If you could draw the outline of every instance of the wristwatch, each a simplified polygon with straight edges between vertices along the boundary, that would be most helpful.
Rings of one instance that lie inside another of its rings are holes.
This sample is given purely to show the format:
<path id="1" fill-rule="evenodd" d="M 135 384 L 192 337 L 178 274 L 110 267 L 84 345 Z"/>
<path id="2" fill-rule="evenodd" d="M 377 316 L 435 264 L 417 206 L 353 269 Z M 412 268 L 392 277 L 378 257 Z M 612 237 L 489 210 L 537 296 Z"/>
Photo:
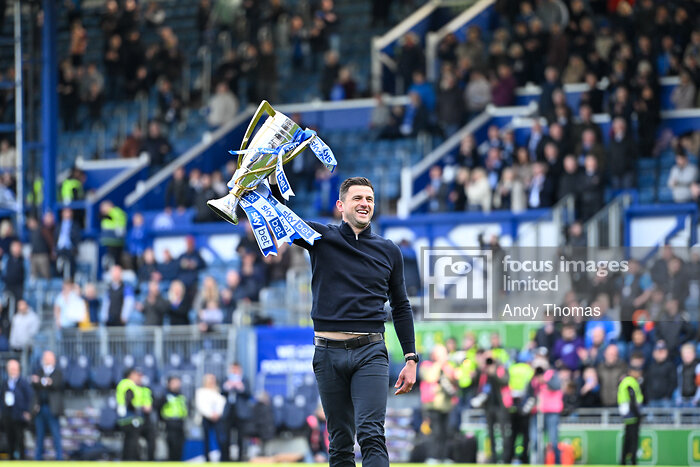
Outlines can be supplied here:
<path id="1" fill-rule="evenodd" d="M 412 361 L 413 361 L 417 364 L 418 362 L 419 364 L 420 358 L 418 354 L 414 354 L 405 357 L 405 362 Z"/>

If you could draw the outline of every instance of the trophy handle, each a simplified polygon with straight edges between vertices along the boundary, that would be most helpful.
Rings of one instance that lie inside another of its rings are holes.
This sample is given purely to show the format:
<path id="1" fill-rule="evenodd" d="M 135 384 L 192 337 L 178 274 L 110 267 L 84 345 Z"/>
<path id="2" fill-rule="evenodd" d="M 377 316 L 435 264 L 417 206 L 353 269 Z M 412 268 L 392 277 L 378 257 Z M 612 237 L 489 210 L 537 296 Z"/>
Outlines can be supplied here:
<path id="1" fill-rule="evenodd" d="M 248 143 L 253 131 L 261 118 L 266 113 L 271 116 L 275 117 L 276 112 L 272 106 L 271 106 L 267 100 L 263 100 L 260 104 L 253 116 L 248 126 L 242 141 L 241 146 L 241 151 L 247 148 Z M 240 167 L 243 156 L 241 153 L 238 157 L 238 167 Z"/>

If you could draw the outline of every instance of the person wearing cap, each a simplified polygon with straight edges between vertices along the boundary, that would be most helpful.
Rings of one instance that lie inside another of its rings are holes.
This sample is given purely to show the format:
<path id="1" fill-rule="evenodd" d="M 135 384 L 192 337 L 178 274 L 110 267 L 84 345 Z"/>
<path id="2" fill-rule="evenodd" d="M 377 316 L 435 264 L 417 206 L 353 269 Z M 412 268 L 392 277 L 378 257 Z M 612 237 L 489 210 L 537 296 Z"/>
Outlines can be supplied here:
<path id="1" fill-rule="evenodd" d="M 643 373 L 643 367 L 639 359 L 632 359 L 626 377 L 623 378 L 618 387 L 618 393 L 617 397 L 619 410 L 622 417 L 625 428 L 621 461 L 621 465 L 636 465 L 637 461 L 636 457 L 641 419 L 640 406 L 644 400 L 641 388 L 639 382 Z"/>
<path id="2" fill-rule="evenodd" d="M 652 360 L 648 365 L 644 374 L 644 391 L 649 407 L 671 407 L 673 394 L 677 387 L 677 370 L 673 362 L 669 357 L 669 351 L 664 340 L 660 339 L 656 342 L 652 356 Z"/>
<path id="3" fill-rule="evenodd" d="M 126 372 L 124 377 L 117 386 L 115 396 L 117 405 L 118 423 L 124 433 L 124 439 L 122 455 L 122 460 L 141 460 L 139 452 L 139 437 L 146 437 L 148 452 L 148 460 L 154 460 L 155 444 L 155 432 L 150 421 L 150 416 L 152 409 L 152 397 L 150 389 L 142 385 L 142 371 L 138 368 L 130 368 Z"/>
<path id="4" fill-rule="evenodd" d="M 184 423 L 188 415 L 187 402 L 185 397 L 181 392 L 181 379 L 176 376 L 169 376 L 167 383 L 167 392 L 158 402 L 158 412 L 161 420 L 165 423 L 166 439 L 168 447 L 168 461 L 181 461 L 182 459 L 185 437 Z"/>

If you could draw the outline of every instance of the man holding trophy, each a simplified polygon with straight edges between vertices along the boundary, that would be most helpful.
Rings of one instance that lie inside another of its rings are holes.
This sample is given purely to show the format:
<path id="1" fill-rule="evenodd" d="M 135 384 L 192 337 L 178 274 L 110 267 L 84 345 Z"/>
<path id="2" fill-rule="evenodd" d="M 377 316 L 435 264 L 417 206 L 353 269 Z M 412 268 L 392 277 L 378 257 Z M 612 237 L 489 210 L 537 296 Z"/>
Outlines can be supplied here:
<path id="1" fill-rule="evenodd" d="M 231 151 L 239 156 L 238 168 L 229 183 L 230 192 L 226 197 L 207 203 L 214 211 L 229 222 L 237 223 L 235 208 L 240 205 L 246 212 L 263 255 L 276 254 L 275 244 L 283 241 L 296 244 L 308 250 L 311 258 L 313 303 L 311 313 L 315 331 L 313 367 L 328 422 L 330 466 L 354 465 L 354 440 L 356 434 L 362 453 L 364 466 L 389 466 L 384 433 L 387 393 L 385 389 L 389 385 L 388 355 L 384 341 L 385 301 L 390 300 L 394 325 L 407 362 L 395 384 L 395 395 L 409 392 L 415 383 L 418 358 L 416 353 L 412 311 L 405 289 L 402 255 L 397 245 L 371 232 L 370 224 L 374 211 L 374 190 L 370 181 L 362 177 L 349 178 L 342 183 L 336 207 L 342 215 L 342 223 L 336 226 L 304 221 L 282 203 L 292 194 L 281 165 L 296 157 L 307 145 L 331 171 L 336 164 L 332 151 L 310 130 L 301 130 L 298 125 L 263 101 L 247 130 L 240 151 Z M 263 112 L 270 114 L 248 146 L 248 141 Z M 271 187 L 266 178 L 274 171 L 274 176 L 270 176 Z"/>

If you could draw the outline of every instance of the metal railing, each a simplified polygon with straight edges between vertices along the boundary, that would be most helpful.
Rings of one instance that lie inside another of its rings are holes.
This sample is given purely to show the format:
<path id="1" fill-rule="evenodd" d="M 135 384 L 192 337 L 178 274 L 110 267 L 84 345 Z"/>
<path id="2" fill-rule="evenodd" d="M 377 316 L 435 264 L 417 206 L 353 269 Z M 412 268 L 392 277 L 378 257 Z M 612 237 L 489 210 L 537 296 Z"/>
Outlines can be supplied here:
<path id="1" fill-rule="evenodd" d="M 476 0 L 471 2 L 467 9 L 451 21 L 436 32 L 429 32 L 426 36 L 425 46 L 426 52 L 426 76 L 429 81 L 437 81 L 438 64 L 437 53 L 439 44 L 448 34 L 453 33 L 474 19 L 488 8 L 496 4 L 496 0 Z"/>
<path id="2" fill-rule="evenodd" d="M 622 193 L 616 197 L 591 218 L 584 225 L 588 247 L 593 249 L 602 247 L 613 248 L 621 247 L 623 242 L 624 216 L 624 211 L 632 202 L 632 195 L 629 193 Z"/>

